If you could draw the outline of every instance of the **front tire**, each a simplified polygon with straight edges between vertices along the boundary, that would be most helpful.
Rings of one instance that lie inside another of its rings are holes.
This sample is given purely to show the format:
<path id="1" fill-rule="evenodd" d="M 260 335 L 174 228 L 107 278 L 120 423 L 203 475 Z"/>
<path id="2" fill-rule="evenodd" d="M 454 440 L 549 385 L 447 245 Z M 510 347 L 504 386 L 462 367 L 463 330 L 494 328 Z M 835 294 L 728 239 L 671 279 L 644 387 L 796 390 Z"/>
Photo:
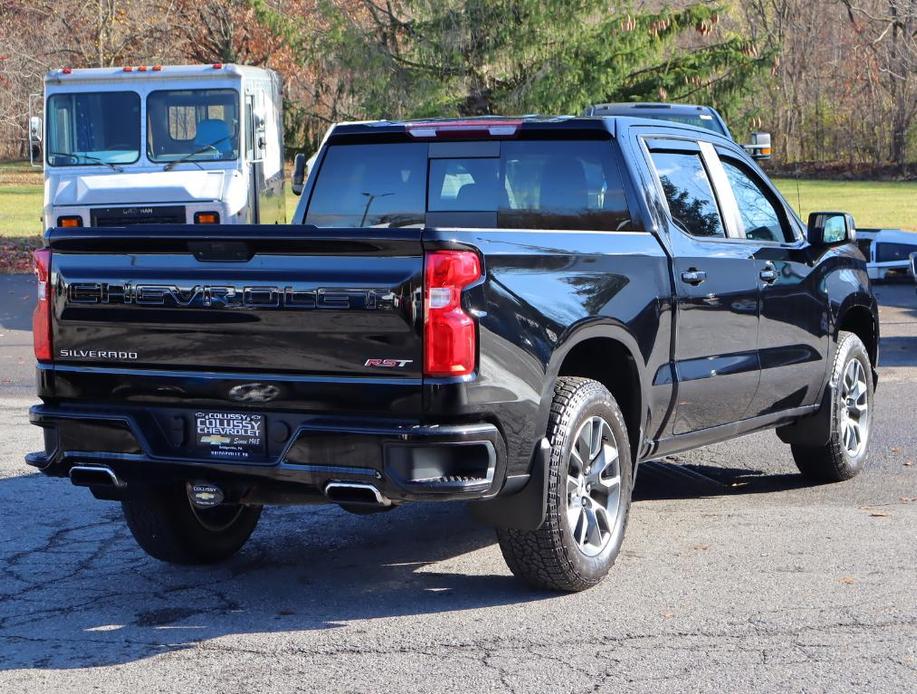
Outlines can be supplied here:
<path id="1" fill-rule="evenodd" d="M 823 446 L 792 445 L 791 449 L 794 460 L 801 473 L 810 481 L 819 483 L 838 482 L 852 478 L 862 470 L 868 458 L 868 445 L 871 426 L 874 388 L 871 366 L 867 350 L 857 335 L 841 330 L 830 383 L 832 390 L 831 435 Z"/>
<path id="2" fill-rule="evenodd" d="M 224 504 L 208 509 L 198 509 L 191 504 L 184 483 L 146 487 L 135 491 L 122 502 L 122 510 L 127 524 L 135 540 L 147 554 L 162 561 L 177 564 L 208 564 L 225 560 L 237 552 L 246 542 L 258 523 L 262 507 Z"/>
<path id="3" fill-rule="evenodd" d="M 561 377 L 556 381 L 548 428 L 548 440 L 551 445 L 546 517 L 541 527 L 533 531 L 498 529 L 497 533 L 502 553 L 512 573 L 536 587 L 565 591 L 581 591 L 599 583 L 613 565 L 621 546 L 628 516 L 631 497 L 632 462 L 626 427 L 619 406 L 606 388 L 596 381 L 577 377 Z"/>

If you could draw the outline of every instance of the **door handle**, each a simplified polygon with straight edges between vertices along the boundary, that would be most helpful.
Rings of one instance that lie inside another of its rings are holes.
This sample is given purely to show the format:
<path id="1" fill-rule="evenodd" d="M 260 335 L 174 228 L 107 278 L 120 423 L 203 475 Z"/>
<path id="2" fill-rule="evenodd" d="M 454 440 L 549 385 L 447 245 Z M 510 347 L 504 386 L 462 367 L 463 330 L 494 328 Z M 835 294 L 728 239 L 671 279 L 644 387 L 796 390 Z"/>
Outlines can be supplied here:
<path id="1" fill-rule="evenodd" d="M 694 268 L 688 270 L 681 273 L 681 279 L 686 283 L 696 286 L 704 282 L 706 278 L 706 272 L 702 270 L 698 270 Z"/>
<path id="2" fill-rule="evenodd" d="M 758 275 L 762 281 L 767 284 L 771 284 L 778 279 L 778 274 L 774 265 L 774 264 L 768 261 Z"/>

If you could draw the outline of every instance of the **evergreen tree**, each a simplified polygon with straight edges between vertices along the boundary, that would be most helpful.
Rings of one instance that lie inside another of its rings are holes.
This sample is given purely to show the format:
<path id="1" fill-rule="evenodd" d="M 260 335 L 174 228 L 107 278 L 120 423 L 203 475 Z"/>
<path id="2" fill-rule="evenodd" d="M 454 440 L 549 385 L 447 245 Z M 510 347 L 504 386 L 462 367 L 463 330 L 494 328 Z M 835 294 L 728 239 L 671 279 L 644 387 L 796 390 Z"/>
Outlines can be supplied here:
<path id="1" fill-rule="evenodd" d="M 329 30 L 300 45 L 303 52 L 331 62 L 348 77 L 335 88 L 347 90 L 351 107 L 349 117 L 382 117 L 465 116 L 498 113 L 577 113 L 589 104 L 605 101 L 688 101 L 712 104 L 728 111 L 732 101 L 762 68 L 771 66 L 772 55 L 760 53 L 751 41 L 717 27 L 724 6 L 700 2 L 675 9 L 637 10 L 629 3 L 605 0 L 364 0 L 353 3 L 351 12 L 342 12 L 340 1 L 323 0 Z"/>

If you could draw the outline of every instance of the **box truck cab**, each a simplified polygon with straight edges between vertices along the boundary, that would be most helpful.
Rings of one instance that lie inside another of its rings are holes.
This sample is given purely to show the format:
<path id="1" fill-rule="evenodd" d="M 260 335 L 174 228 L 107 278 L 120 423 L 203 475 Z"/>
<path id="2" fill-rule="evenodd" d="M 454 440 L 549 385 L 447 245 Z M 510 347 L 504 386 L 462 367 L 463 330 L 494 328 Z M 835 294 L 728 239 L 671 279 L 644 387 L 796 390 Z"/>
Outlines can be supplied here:
<path id="1" fill-rule="evenodd" d="M 44 226 L 97 227 L 144 223 L 202 224 L 285 223 L 281 82 L 273 71 L 252 67 L 218 63 L 206 65 L 74 69 L 66 68 L 50 71 L 44 79 L 44 122 L 36 115 L 29 120 L 33 164 L 42 163 L 45 175 Z"/>

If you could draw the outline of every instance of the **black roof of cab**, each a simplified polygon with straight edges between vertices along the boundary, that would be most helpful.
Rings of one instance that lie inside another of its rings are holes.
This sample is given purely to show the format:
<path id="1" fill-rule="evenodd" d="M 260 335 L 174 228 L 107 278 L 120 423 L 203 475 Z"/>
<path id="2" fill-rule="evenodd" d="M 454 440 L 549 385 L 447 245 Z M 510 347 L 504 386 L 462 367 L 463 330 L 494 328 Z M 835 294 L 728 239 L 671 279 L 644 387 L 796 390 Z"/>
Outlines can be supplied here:
<path id="1" fill-rule="evenodd" d="M 522 116 L 483 116 L 468 118 L 444 118 L 395 121 L 391 120 L 370 121 L 353 123 L 342 123 L 335 126 L 330 136 L 330 141 L 343 140 L 349 141 L 366 138 L 377 142 L 381 140 L 407 140 L 427 141 L 433 139 L 467 139 L 523 137 L 527 135 L 559 137 L 585 137 L 606 138 L 615 131 L 612 119 L 588 118 L 573 116 L 554 116 L 526 115 Z"/>
<path id="2" fill-rule="evenodd" d="M 584 116 L 548 116 L 536 115 L 514 116 L 483 116 L 468 118 L 364 121 L 336 124 L 328 137 L 328 144 L 367 142 L 401 142 L 410 141 L 502 139 L 521 137 L 561 139 L 604 139 L 618 136 L 622 126 L 641 125 L 660 129 L 660 134 L 680 130 L 684 132 L 718 136 L 733 143 L 732 138 L 711 129 L 672 120 L 645 117 L 645 113 L 636 110 L 626 115 L 616 117 L 598 113 Z"/>

